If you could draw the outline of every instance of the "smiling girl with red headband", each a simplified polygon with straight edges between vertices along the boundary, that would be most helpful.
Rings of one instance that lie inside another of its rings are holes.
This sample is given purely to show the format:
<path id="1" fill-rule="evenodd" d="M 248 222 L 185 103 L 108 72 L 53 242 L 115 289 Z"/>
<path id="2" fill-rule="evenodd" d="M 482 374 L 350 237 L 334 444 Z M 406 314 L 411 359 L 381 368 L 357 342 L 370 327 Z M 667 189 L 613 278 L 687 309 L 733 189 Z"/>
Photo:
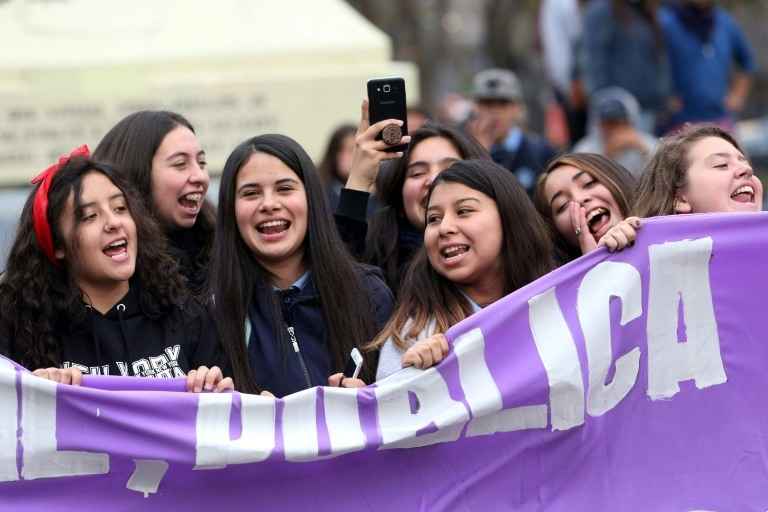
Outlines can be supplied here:
<path id="1" fill-rule="evenodd" d="M 82 146 L 60 159 L 32 181 L 36 186 L 26 202 L 5 272 L 0 283 L 0 353 L 35 371 L 36 375 L 62 383 L 79 384 L 82 374 L 118 375 L 166 378 L 186 377 L 189 391 L 233 389 L 232 381 L 215 365 L 220 359 L 218 336 L 207 311 L 188 299 L 177 265 L 168 254 L 160 231 L 111 166 L 89 160 L 88 147 Z"/>

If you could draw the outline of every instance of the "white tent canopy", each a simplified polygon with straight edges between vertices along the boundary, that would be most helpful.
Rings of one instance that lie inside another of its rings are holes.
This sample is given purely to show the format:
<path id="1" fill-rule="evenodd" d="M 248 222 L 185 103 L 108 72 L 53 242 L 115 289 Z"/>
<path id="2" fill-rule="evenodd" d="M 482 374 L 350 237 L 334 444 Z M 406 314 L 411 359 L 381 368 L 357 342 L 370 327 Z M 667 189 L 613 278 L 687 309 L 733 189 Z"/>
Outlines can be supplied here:
<path id="1" fill-rule="evenodd" d="M 367 77 L 401 75 L 407 82 L 409 99 L 413 100 L 418 91 L 414 66 L 390 61 L 391 49 L 389 39 L 342 0 L 134 0 L 126 3 L 107 0 L 10 0 L 0 4 L 0 37 L 4 51 L 0 53 L 0 183 L 21 183 L 54 160 L 60 154 L 84 142 L 94 147 L 107 130 L 126 114 L 141 109 L 170 109 L 184 114 L 193 123 L 208 154 L 212 169 L 220 169 L 229 151 L 246 137 L 267 132 L 283 132 L 299 140 L 314 157 L 319 157 L 330 131 L 340 122 L 356 122 Z"/>

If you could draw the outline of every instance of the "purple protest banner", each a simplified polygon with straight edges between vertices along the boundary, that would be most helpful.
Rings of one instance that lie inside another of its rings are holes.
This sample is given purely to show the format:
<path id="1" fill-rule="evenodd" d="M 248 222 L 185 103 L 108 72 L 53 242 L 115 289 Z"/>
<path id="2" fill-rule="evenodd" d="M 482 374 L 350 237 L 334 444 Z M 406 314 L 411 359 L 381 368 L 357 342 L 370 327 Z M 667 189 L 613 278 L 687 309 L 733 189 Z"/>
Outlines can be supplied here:
<path id="1" fill-rule="evenodd" d="M 44 381 L 0 358 L 0 511 L 192 509 L 196 510 L 545 510 L 764 511 L 768 509 L 768 334 L 768 229 L 768 214 L 728 214 L 648 219 L 634 247 L 615 256 L 601 250 L 568 264 L 451 328 L 452 353 L 439 367 L 423 371 L 408 368 L 365 389 L 313 388 L 280 400 L 240 394 L 185 394 L 179 381 L 89 377 L 80 388 Z"/>

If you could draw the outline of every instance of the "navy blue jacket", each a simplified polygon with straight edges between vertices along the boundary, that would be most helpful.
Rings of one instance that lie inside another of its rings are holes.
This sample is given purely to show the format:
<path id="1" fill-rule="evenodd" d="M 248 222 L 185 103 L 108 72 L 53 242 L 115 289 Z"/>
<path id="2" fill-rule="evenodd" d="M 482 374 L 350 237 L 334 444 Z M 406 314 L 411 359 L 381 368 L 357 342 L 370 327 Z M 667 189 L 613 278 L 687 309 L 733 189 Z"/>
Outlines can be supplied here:
<path id="1" fill-rule="evenodd" d="M 250 365 L 258 387 L 270 391 L 278 398 L 310 387 L 327 385 L 328 378 L 334 371 L 332 357 L 328 348 L 327 331 L 318 294 L 310 274 L 309 278 L 302 289 L 296 287 L 272 292 L 278 295 L 281 311 L 274 311 L 274 306 L 257 291 L 248 313 L 251 330 L 247 348 Z M 393 307 L 393 296 L 385 284 L 378 269 L 361 265 L 361 279 L 373 308 L 377 330 L 381 330 L 390 317 Z M 293 328 L 292 335 L 301 353 L 296 353 L 292 344 L 291 336 L 287 334 L 288 326 Z M 271 319 L 277 314 L 284 318 L 278 318 L 278 333 Z M 359 340 L 361 344 L 371 340 Z"/>
<path id="2" fill-rule="evenodd" d="M 170 254 L 179 264 L 179 271 L 187 281 L 187 288 L 193 296 L 199 298 L 205 295 L 206 290 L 205 286 L 208 275 L 209 247 L 204 240 L 205 236 L 199 228 L 194 227 L 190 229 L 180 229 L 167 233 L 168 241 L 168 250 Z"/>
<path id="3" fill-rule="evenodd" d="M 525 133 L 516 151 L 512 152 L 506 149 L 501 145 L 496 145 L 490 149 L 491 158 L 498 164 L 512 172 L 526 191 L 532 196 L 539 176 L 550 160 L 556 156 L 555 150 L 542 137 L 529 133 Z"/>
<path id="4" fill-rule="evenodd" d="M 368 193 L 344 188 L 340 193 L 339 203 L 335 213 L 335 220 L 337 228 L 350 253 L 359 260 L 363 259 L 365 253 L 368 229 L 367 211 L 370 200 L 375 198 Z M 396 257 L 395 268 L 399 270 L 396 276 L 384 275 L 385 282 L 396 296 L 408 266 L 416 252 L 423 247 L 423 230 L 416 229 L 406 218 L 398 217 L 398 249 Z M 388 273 L 386 262 L 382 261 L 367 261 Z M 392 206 L 383 206 L 380 210 L 382 211 Z"/>

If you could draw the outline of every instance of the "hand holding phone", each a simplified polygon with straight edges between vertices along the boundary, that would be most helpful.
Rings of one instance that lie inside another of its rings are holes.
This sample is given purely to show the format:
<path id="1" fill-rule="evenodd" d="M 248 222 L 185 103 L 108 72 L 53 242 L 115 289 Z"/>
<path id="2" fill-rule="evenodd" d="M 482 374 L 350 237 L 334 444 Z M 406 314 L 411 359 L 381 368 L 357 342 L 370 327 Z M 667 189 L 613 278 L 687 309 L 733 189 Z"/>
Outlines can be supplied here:
<path id="1" fill-rule="evenodd" d="M 406 100 L 404 78 L 382 78 L 380 79 L 372 79 L 367 82 L 367 88 L 369 103 L 369 120 L 371 125 L 387 119 L 397 119 L 402 121 L 402 126 L 391 124 L 386 126 L 377 136 L 377 140 L 382 140 L 388 144 L 387 152 L 398 152 L 406 149 L 406 144 L 400 144 L 401 138 L 408 134 Z"/>
<path id="2" fill-rule="evenodd" d="M 367 98 L 362 101 L 360 112 L 360 120 L 355 137 L 355 146 L 350 173 L 344 188 L 366 192 L 370 192 L 376 180 L 382 162 L 402 157 L 403 151 L 389 152 L 387 146 L 381 139 L 377 140 L 380 133 L 388 124 L 396 123 L 400 125 L 402 121 L 395 119 L 386 119 L 371 125 L 369 118 L 369 102 Z M 400 140 L 401 145 L 406 145 L 410 143 L 411 139 L 410 135 L 405 135 Z"/>

